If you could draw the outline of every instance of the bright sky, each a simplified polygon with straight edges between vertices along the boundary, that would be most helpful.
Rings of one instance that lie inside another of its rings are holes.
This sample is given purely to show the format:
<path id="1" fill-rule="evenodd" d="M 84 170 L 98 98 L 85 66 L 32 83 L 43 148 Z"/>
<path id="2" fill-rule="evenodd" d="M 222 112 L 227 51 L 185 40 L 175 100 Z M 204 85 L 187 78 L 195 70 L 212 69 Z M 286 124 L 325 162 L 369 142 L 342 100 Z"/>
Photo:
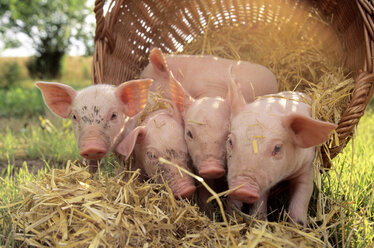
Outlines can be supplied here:
<path id="1" fill-rule="evenodd" d="M 14 48 L 3 50 L 4 45 L 3 44 L 1 40 L 0 42 L 0 56 L 3 57 L 25 57 L 33 55 L 35 52 L 35 51 L 31 45 L 31 41 L 26 35 L 22 34 L 18 34 L 16 35 L 18 39 L 24 41 L 22 46 L 18 48 Z"/>
<path id="2" fill-rule="evenodd" d="M 3 49 L 3 45 L 1 41 L 0 42 L 0 57 L 26 57 L 31 56 L 35 54 L 35 50 L 31 45 L 31 41 L 26 35 L 22 34 L 17 34 L 17 35 L 19 39 L 20 40 L 24 41 L 22 46 L 18 48 L 12 48 L 4 50 Z M 80 42 L 76 40 L 74 40 L 72 45 L 70 46 L 68 54 L 74 56 L 79 55 L 83 55 L 85 50 L 84 45 Z"/>

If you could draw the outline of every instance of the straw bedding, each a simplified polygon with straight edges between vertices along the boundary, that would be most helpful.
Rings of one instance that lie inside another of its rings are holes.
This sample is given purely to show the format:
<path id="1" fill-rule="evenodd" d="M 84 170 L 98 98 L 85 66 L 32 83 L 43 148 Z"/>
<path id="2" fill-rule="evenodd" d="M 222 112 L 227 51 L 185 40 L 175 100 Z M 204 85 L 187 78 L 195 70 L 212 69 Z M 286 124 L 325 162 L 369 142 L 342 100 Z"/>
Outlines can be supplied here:
<path id="1" fill-rule="evenodd" d="M 325 245 L 321 240 L 326 234 L 324 229 L 316 225 L 313 218 L 309 218 L 311 229 L 301 230 L 284 222 L 278 223 L 262 222 L 234 211 L 233 216 L 228 218 L 229 226 L 219 218 L 212 220 L 199 211 L 198 207 L 187 200 L 175 199 L 167 185 L 155 185 L 152 181 L 142 182 L 137 181 L 137 172 L 125 171 L 114 177 L 99 175 L 93 177 L 77 163 L 68 163 L 65 170 L 52 170 L 42 181 L 30 182 L 21 187 L 22 204 L 10 209 L 15 228 L 15 237 L 29 245 L 40 247 L 140 247 L 225 247 L 229 246 L 270 247 L 321 247 Z M 280 85 L 279 90 L 292 90 L 303 91 L 313 99 L 313 116 L 319 119 L 336 123 L 340 120 L 341 109 L 347 107 L 353 85 L 349 74 L 340 63 L 339 57 L 343 51 L 336 44 L 337 37 L 329 30 L 329 25 L 316 16 L 306 15 L 303 26 L 284 21 L 282 25 L 260 24 L 222 28 L 219 32 L 214 29 L 214 21 L 209 22 L 204 36 L 186 45 L 181 53 L 190 54 L 211 54 L 229 59 L 244 60 L 265 65 L 273 71 Z M 325 227 L 334 213 L 326 214 L 325 218 L 317 216 L 317 220 L 324 220 Z M 320 198 L 317 207 L 317 214 L 322 214 Z M 317 172 L 316 187 L 321 188 L 320 179 Z M 321 164 L 316 161 L 316 172 Z M 332 139 L 327 146 L 336 141 Z"/>
<path id="2" fill-rule="evenodd" d="M 125 171 L 114 177 L 103 176 L 99 175 L 95 178 L 77 163 L 68 162 L 65 170 L 55 169 L 48 173 L 43 180 L 35 182 L 29 182 L 21 187 L 22 203 L 11 211 L 11 215 L 16 227 L 15 238 L 35 247 L 180 247 L 225 247 L 236 244 L 243 247 L 260 245 L 264 247 L 322 247 L 324 243 L 320 242 L 321 233 L 315 233 L 301 231 L 285 223 L 267 223 L 255 220 L 248 217 L 237 216 L 231 219 L 229 228 L 222 222 L 211 220 L 199 211 L 198 207 L 187 200 L 175 199 L 167 185 L 154 184 L 150 182 L 142 183 L 137 180 L 137 172 Z"/>

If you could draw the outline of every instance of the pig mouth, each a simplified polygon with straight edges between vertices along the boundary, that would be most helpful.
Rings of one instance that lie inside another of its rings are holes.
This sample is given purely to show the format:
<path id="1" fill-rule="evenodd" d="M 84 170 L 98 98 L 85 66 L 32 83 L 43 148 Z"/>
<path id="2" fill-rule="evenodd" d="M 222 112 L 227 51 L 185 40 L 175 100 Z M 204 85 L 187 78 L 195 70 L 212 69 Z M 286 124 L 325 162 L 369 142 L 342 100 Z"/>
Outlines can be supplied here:
<path id="1" fill-rule="evenodd" d="M 209 159 L 202 162 L 200 167 L 199 170 L 199 175 L 205 178 L 210 179 L 215 179 L 220 178 L 225 175 L 226 171 L 224 167 L 224 163 L 223 163 L 219 160 L 213 159 Z"/>
<path id="2" fill-rule="evenodd" d="M 244 178 L 240 178 L 233 183 L 229 183 L 229 188 L 232 189 L 241 185 L 243 185 L 242 186 L 229 194 L 230 198 L 240 201 L 245 203 L 252 204 L 258 200 L 260 196 L 260 189 L 257 183 L 254 181 L 250 179 L 245 180 Z"/>

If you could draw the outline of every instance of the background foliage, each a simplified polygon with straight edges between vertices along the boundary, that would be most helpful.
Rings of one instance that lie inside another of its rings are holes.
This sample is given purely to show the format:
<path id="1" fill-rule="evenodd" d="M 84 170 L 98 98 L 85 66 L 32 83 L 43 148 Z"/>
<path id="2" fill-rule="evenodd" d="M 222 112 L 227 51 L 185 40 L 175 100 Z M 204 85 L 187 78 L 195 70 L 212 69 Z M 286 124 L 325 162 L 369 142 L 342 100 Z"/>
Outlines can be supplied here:
<path id="1" fill-rule="evenodd" d="M 86 0 L 29 0 L 25 1 L 13 0 L 6 1 L 0 0 L 0 13 L 2 17 L 0 20 L 0 31 L 1 37 L 5 43 L 6 47 L 16 47 L 21 45 L 23 41 L 15 34 L 21 33 L 27 36 L 32 42 L 32 46 L 36 49 L 36 54 L 27 62 L 27 66 L 30 76 L 34 78 L 58 78 L 61 74 L 62 57 L 67 53 L 74 40 L 81 40 L 86 47 L 86 54 L 92 53 L 94 45 L 93 42 L 93 35 L 94 25 L 87 22 L 87 17 L 93 14 L 93 6 L 89 6 Z"/>

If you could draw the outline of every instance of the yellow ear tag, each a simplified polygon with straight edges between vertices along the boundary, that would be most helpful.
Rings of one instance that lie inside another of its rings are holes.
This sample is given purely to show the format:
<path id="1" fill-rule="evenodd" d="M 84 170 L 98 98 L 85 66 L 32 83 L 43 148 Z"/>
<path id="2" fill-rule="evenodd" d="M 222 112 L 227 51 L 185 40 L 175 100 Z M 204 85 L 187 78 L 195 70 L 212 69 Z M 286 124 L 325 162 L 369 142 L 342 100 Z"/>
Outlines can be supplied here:
<path id="1" fill-rule="evenodd" d="M 254 139 L 252 143 L 253 150 L 254 154 L 257 154 L 258 152 L 258 145 L 256 140 Z"/>

